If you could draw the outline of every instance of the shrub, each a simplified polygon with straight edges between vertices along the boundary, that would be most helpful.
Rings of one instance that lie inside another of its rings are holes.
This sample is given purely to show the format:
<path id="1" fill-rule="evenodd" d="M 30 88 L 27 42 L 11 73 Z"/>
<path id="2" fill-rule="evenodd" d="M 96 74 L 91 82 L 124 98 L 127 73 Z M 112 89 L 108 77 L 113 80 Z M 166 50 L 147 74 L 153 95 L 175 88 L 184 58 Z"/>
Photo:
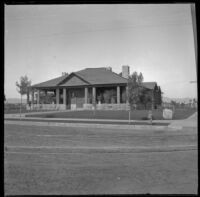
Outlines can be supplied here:
<path id="1" fill-rule="evenodd" d="M 112 104 L 116 103 L 115 98 L 113 97 L 111 97 L 111 102 Z"/>
<path id="2" fill-rule="evenodd" d="M 106 90 L 103 94 L 103 96 L 105 103 L 109 103 L 110 101 L 110 94 L 108 90 Z"/>
<path id="3" fill-rule="evenodd" d="M 46 114 L 45 117 L 48 118 L 54 118 L 54 114 Z"/>

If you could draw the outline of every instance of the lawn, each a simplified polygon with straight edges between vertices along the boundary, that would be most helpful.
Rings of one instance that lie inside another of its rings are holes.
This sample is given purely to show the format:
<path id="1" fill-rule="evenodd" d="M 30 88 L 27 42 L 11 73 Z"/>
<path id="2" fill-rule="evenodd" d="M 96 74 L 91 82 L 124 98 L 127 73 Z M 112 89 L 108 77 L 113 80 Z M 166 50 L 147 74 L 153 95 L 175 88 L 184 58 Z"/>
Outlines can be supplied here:
<path id="1" fill-rule="evenodd" d="M 20 113 L 20 108 L 16 108 L 8 107 L 10 108 L 6 107 L 8 108 L 4 108 L 4 114 L 16 114 Z M 37 110 L 31 110 L 33 111 L 28 110 L 24 107 L 22 107 L 21 112 L 22 113 L 37 112 L 39 111 Z M 54 111 L 56 110 L 40 110 L 39 112 Z"/>
<path id="2" fill-rule="evenodd" d="M 129 112 L 124 110 L 114 111 L 108 110 L 110 111 L 101 110 L 93 111 L 87 110 L 83 110 L 85 111 L 72 111 L 55 113 L 43 114 L 36 114 L 32 115 L 30 114 L 26 115 L 26 117 L 33 117 L 52 118 L 66 118 L 95 119 L 109 119 L 124 120 L 128 120 L 129 118 Z M 193 114 L 196 110 L 197 109 L 191 109 L 187 108 L 189 109 L 176 109 L 173 120 L 174 119 L 179 120 L 179 119 L 183 119 L 187 118 Z M 131 112 L 131 120 L 146 120 L 148 115 L 148 110 L 136 110 Z M 162 114 L 162 110 L 154 110 L 153 113 L 154 120 L 163 120 Z"/>
<path id="3" fill-rule="evenodd" d="M 5 103 L 4 106 L 4 114 L 16 114 L 20 113 L 20 103 Z M 26 105 L 24 104 L 22 104 L 21 113 L 28 113 L 31 111 L 26 109 Z M 54 110 L 40 110 L 41 112 L 44 111 L 56 111 Z M 30 112 L 38 112 L 38 110 L 33 110 Z"/>
<path id="4" fill-rule="evenodd" d="M 16 114 L 20 113 L 20 109 L 4 109 L 4 114 Z M 43 110 L 37 111 L 39 110 L 35 110 L 29 111 L 31 110 L 22 109 L 21 112 L 22 113 L 38 112 L 43 112 L 56 111 L 54 110 Z"/>

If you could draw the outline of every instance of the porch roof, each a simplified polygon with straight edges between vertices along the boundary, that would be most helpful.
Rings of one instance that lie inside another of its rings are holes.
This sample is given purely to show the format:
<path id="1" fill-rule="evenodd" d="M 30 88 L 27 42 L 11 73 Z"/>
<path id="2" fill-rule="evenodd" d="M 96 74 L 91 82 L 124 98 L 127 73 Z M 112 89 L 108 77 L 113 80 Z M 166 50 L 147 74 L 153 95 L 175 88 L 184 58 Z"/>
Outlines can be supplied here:
<path id="1" fill-rule="evenodd" d="M 44 82 L 33 85 L 30 87 L 40 88 L 51 87 L 55 87 L 56 86 L 68 76 L 65 75 L 60 77 L 54 78 L 52 79 Z"/>

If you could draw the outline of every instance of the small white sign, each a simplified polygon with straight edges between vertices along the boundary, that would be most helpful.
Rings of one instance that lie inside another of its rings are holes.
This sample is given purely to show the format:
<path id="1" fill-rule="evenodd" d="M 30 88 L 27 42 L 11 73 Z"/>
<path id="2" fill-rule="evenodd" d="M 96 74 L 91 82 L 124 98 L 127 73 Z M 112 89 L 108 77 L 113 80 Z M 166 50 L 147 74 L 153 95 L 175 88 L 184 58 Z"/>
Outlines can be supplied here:
<path id="1" fill-rule="evenodd" d="M 166 119 L 172 119 L 173 115 L 173 111 L 170 109 L 164 109 L 163 112 L 163 118 Z"/>

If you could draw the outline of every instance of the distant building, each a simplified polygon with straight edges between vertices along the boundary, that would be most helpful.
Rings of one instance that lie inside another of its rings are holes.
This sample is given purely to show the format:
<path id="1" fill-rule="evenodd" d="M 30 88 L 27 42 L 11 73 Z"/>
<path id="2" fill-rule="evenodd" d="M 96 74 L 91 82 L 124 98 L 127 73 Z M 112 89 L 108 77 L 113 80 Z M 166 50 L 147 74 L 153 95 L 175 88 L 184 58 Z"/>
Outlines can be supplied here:
<path id="1" fill-rule="evenodd" d="M 32 92 L 32 99 L 30 107 L 32 109 L 38 108 L 43 109 L 56 109 L 60 110 L 81 108 L 84 109 L 94 109 L 94 107 L 97 109 L 129 109 L 127 98 L 125 96 L 127 93 L 127 85 L 129 73 L 129 66 L 122 66 L 122 73 L 120 74 L 113 72 L 111 67 L 89 68 L 84 69 L 77 72 L 73 72 L 69 75 L 62 72 L 62 76 L 31 86 Z M 161 91 L 159 87 L 156 82 L 142 82 L 143 87 L 147 89 L 148 93 L 152 95 L 152 100 L 154 108 L 156 108 L 161 105 Z M 48 97 L 50 99 L 43 99 Z"/>

